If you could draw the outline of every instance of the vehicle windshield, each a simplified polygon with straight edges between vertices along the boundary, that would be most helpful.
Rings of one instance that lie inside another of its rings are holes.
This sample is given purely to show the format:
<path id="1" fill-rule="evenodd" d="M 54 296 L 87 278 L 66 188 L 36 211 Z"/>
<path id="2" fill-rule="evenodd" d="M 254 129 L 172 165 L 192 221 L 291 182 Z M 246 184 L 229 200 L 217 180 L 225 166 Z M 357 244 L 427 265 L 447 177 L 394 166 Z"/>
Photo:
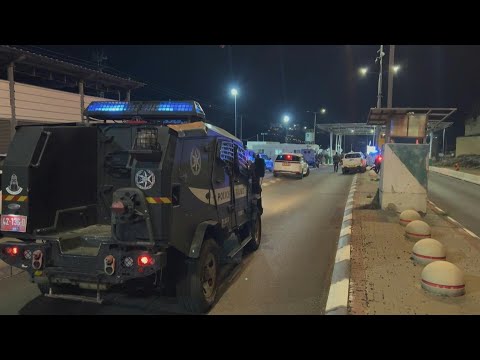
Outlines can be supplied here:
<path id="1" fill-rule="evenodd" d="M 286 154 L 288 155 L 278 155 L 276 159 L 276 161 L 293 161 L 298 162 L 302 159 L 300 158 L 302 157 L 294 155 L 290 155 Z"/>
<path id="2" fill-rule="evenodd" d="M 353 153 L 349 154 L 346 154 L 345 157 L 346 159 L 351 158 L 361 158 L 361 154 L 359 153 Z"/>

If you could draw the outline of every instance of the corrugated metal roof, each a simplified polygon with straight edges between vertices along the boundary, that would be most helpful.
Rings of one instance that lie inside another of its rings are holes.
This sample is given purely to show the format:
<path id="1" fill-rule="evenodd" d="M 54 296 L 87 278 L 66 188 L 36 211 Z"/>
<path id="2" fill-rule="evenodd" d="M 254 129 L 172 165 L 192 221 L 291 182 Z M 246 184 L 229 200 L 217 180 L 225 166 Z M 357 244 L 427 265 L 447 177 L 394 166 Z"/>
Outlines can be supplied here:
<path id="1" fill-rule="evenodd" d="M 144 86 L 147 84 L 141 82 L 114 75 L 97 70 L 64 61 L 43 55 L 37 54 L 27 50 L 8 45 L 0 45 L 0 63 L 8 63 L 13 61 L 19 63 L 35 66 L 49 70 L 53 72 L 64 74 L 88 80 L 94 80 L 113 86 L 121 87 L 127 89 L 136 89 Z"/>

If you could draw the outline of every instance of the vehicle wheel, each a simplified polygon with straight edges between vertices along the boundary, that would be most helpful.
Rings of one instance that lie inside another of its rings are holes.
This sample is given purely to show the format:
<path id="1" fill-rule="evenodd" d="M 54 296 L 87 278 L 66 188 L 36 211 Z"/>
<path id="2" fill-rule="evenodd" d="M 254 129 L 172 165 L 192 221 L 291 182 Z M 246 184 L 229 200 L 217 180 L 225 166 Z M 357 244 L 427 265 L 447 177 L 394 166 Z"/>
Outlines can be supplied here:
<path id="1" fill-rule="evenodd" d="M 366 167 L 363 167 L 361 171 L 363 173 L 367 172 L 366 171 Z"/>
<path id="2" fill-rule="evenodd" d="M 177 296 L 179 301 L 184 307 L 187 310 L 194 313 L 206 313 L 214 303 L 218 286 L 219 264 L 219 248 L 217 244 L 213 239 L 209 238 L 204 241 L 201 248 L 199 259 L 187 259 L 186 263 L 187 267 L 185 276 L 177 283 Z"/>
<path id="3" fill-rule="evenodd" d="M 278 177 L 278 174 L 275 172 L 273 172 L 274 177 Z"/>
<path id="4" fill-rule="evenodd" d="M 262 228 L 261 221 L 261 217 L 258 213 L 256 220 L 253 224 L 251 232 L 252 239 L 245 247 L 246 250 L 250 252 L 256 251 L 259 247 L 261 242 L 261 236 Z"/>
<path id="5" fill-rule="evenodd" d="M 298 174 L 298 179 L 303 179 L 304 175 L 302 171 L 299 176 Z"/>
<path id="6" fill-rule="evenodd" d="M 343 169 L 342 170 L 342 174 L 346 175 L 344 174 L 348 173 Z"/>
<path id="7" fill-rule="evenodd" d="M 310 173 L 309 167 L 308 169 L 307 167 L 307 171 L 305 176 L 308 176 Z"/>

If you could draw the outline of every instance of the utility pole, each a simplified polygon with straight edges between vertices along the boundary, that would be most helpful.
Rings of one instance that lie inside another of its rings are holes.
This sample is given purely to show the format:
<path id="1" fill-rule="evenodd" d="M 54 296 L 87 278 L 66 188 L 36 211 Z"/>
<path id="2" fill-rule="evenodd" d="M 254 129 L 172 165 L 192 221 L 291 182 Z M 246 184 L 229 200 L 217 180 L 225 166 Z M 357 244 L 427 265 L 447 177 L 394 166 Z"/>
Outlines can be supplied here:
<path id="1" fill-rule="evenodd" d="M 240 139 L 243 140 L 243 115 L 240 115 L 240 122 L 241 126 L 240 131 Z"/>
<path id="2" fill-rule="evenodd" d="M 395 45 L 390 45 L 389 50 L 389 62 L 388 79 L 388 83 L 387 104 L 387 108 L 392 108 L 393 88 L 393 77 L 394 73 L 393 69 L 394 65 L 394 61 Z"/>
<path id="3" fill-rule="evenodd" d="M 313 137 L 313 144 L 316 144 L 316 117 L 317 113 L 315 111 L 314 113 L 314 122 Z"/>
<path id="4" fill-rule="evenodd" d="M 382 82 L 383 62 L 383 56 L 385 55 L 383 51 L 383 45 L 380 45 L 380 48 L 378 52 L 379 56 L 377 57 L 375 62 L 379 61 L 379 77 L 378 81 L 377 98 L 377 108 L 381 108 L 382 87 Z"/>

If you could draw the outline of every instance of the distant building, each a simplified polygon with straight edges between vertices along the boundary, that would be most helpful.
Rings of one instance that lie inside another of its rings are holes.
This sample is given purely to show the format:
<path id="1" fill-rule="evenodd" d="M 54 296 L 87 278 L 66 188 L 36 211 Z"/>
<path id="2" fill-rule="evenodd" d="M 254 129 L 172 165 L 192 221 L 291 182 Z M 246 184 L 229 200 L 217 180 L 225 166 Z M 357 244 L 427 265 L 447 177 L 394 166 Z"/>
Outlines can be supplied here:
<path id="1" fill-rule="evenodd" d="M 465 136 L 461 137 L 457 137 L 456 142 L 456 156 L 465 155 L 480 155 L 480 114 L 479 116 L 470 118 L 465 120 Z"/>

